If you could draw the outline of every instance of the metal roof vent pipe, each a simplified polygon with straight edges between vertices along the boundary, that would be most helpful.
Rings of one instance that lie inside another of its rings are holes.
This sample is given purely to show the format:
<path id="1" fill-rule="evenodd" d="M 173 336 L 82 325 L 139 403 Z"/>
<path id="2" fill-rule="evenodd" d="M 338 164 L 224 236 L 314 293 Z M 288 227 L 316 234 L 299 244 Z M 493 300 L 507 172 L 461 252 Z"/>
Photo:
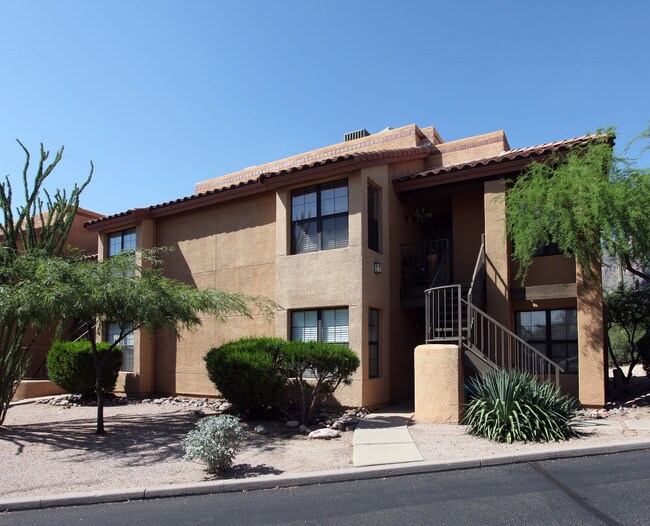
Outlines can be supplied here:
<path id="1" fill-rule="evenodd" d="M 370 135 L 370 133 L 365 129 L 361 129 L 355 131 L 349 132 L 344 135 L 344 142 L 346 142 L 366 137 Z"/>

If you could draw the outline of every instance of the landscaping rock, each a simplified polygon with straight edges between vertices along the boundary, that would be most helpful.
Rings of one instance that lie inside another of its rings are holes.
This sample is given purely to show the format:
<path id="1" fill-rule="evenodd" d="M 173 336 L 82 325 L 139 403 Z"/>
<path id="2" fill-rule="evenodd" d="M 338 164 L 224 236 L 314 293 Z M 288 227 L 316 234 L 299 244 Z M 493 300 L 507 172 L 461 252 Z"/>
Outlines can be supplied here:
<path id="1" fill-rule="evenodd" d="M 293 428 L 298 428 L 300 424 L 298 421 L 294 420 L 288 420 L 285 424 L 286 427 Z"/>
<path id="2" fill-rule="evenodd" d="M 318 429 L 313 431 L 309 433 L 308 438 L 313 439 L 324 439 L 328 440 L 333 438 L 337 438 L 341 436 L 339 432 L 333 429 L 329 428 Z"/>
<path id="3" fill-rule="evenodd" d="M 254 429 L 254 432 L 258 434 L 263 435 L 267 434 L 267 432 L 266 428 L 262 425 L 256 425 Z"/>

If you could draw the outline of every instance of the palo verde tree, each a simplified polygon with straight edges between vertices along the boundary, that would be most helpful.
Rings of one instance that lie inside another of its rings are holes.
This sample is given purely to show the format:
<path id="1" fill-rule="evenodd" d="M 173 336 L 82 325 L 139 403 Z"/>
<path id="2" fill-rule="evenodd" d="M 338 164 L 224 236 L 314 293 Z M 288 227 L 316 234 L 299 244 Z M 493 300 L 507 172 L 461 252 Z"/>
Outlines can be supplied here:
<path id="1" fill-rule="evenodd" d="M 57 190 L 51 194 L 43 186 L 62 158 L 64 149 L 58 150 L 53 160 L 48 165 L 49 153 L 41 144 L 36 174 L 31 182 L 29 173 L 31 157 L 26 147 L 18 141 L 25 154 L 25 161 L 22 175 L 23 203 L 14 209 L 13 188 L 8 175 L 0 185 L 0 206 L 2 210 L 0 229 L 0 309 L 0 426 L 4 421 L 8 406 L 25 371 L 30 349 L 41 330 L 57 319 L 58 308 L 46 312 L 41 309 L 39 294 L 22 298 L 19 304 L 15 303 L 20 287 L 31 278 L 32 264 L 34 259 L 58 256 L 62 254 L 83 191 L 92 178 L 93 166 L 91 161 L 89 176 L 81 186 L 75 185 L 70 194 L 63 190 Z M 26 256 L 30 261 L 21 261 Z"/>
<path id="2" fill-rule="evenodd" d="M 594 136 L 588 143 L 574 147 L 568 152 L 554 156 L 544 162 L 533 162 L 516 180 L 512 181 L 506 195 L 507 230 L 514 243 L 513 257 L 519 264 L 519 277 L 524 278 L 533 260 L 533 255 L 538 248 L 555 242 L 564 253 L 574 255 L 581 266 L 588 272 L 594 262 L 599 260 L 603 250 L 616 255 L 628 271 L 649 283 L 650 277 L 644 270 L 650 261 L 650 169 L 637 167 L 633 159 L 615 155 L 612 147 L 613 135 L 611 130 Z M 638 137 L 644 140 L 649 134 L 650 128 Z"/>
<path id="3" fill-rule="evenodd" d="M 268 317 L 272 317 L 276 305 L 268 299 L 214 289 L 199 289 L 164 276 L 163 264 L 164 249 L 130 251 L 98 262 L 80 258 L 43 258 L 32 261 L 34 278 L 24 285 L 21 293 L 28 296 L 39 294 L 41 310 L 46 311 L 56 308 L 64 319 L 76 319 L 86 323 L 96 375 L 97 419 L 96 434 L 105 433 L 103 414 L 103 369 L 112 349 L 123 342 L 126 337 L 134 331 L 143 329 L 150 333 L 157 329 L 166 329 L 179 332 L 184 329 L 191 329 L 201 324 L 201 315 L 213 316 L 222 322 L 232 315 L 251 317 L 254 309 Z M 115 322 L 120 329 L 119 334 L 110 344 L 110 349 L 100 353 L 97 349 L 98 333 L 95 326 L 104 322 Z"/>

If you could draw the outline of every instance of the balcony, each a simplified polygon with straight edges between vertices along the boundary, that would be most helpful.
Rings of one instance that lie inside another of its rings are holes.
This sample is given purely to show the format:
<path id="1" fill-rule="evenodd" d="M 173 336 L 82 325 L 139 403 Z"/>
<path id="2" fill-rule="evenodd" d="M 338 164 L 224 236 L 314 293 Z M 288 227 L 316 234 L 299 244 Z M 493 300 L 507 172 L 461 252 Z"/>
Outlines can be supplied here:
<path id="1" fill-rule="evenodd" d="M 450 240 L 445 238 L 426 241 L 420 243 L 400 245 L 400 250 L 402 266 L 401 292 L 401 308 L 424 308 L 424 290 L 436 286 L 449 284 L 451 279 Z"/>

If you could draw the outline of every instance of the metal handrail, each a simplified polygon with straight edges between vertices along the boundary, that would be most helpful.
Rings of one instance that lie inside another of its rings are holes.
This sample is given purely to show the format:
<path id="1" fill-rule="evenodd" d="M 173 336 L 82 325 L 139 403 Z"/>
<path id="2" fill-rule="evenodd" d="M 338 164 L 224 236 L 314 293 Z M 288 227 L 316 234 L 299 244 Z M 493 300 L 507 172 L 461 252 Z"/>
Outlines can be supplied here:
<path id="1" fill-rule="evenodd" d="M 565 370 L 558 364 L 550 359 L 527 342 L 483 311 L 477 307 L 461 299 L 468 309 L 467 345 L 479 350 L 491 361 L 501 367 L 522 370 L 531 374 L 540 376 L 550 380 L 552 374 L 555 384 L 559 386 L 559 374 Z M 483 321 L 487 322 L 487 326 Z"/>
<path id="2" fill-rule="evenodd" d="M 480 292 L 481 294 L 483 289 L 485 278 L 485 234 L 481 234 L 481 243 L 471 282 L 467 296 L 469 302 L 475 305 L 476 304 L 474 294 L 477 283 L 481 285 Z"/>
<path id="3" fill-rule="evenodd" d="M 428 343 L 439 341 L 450 341 L 457 340 L 460 347 L 462 344 L 462 318 L 461 285 L 450 285 L 432 288 L 425 290 L 425 315 L 426 319 L 425 326 L 425 341 Z M 451 303 L 452 309 L 446 308 Z"/>
<path id="4" fill-rule="evenodd" d="M 461 297 L 461 284 L 430 288 L 425 291 L 426 343 L 457 341 L 459 346 L 482 354 L 485 359 L 495 367 L 521 370 L 554 382 L 559 387 L 559 375 L 564 369 L 482 310 Z M 462 311 L 465 307 L 467 312 L 466 327 L 463 327 Z"/>

